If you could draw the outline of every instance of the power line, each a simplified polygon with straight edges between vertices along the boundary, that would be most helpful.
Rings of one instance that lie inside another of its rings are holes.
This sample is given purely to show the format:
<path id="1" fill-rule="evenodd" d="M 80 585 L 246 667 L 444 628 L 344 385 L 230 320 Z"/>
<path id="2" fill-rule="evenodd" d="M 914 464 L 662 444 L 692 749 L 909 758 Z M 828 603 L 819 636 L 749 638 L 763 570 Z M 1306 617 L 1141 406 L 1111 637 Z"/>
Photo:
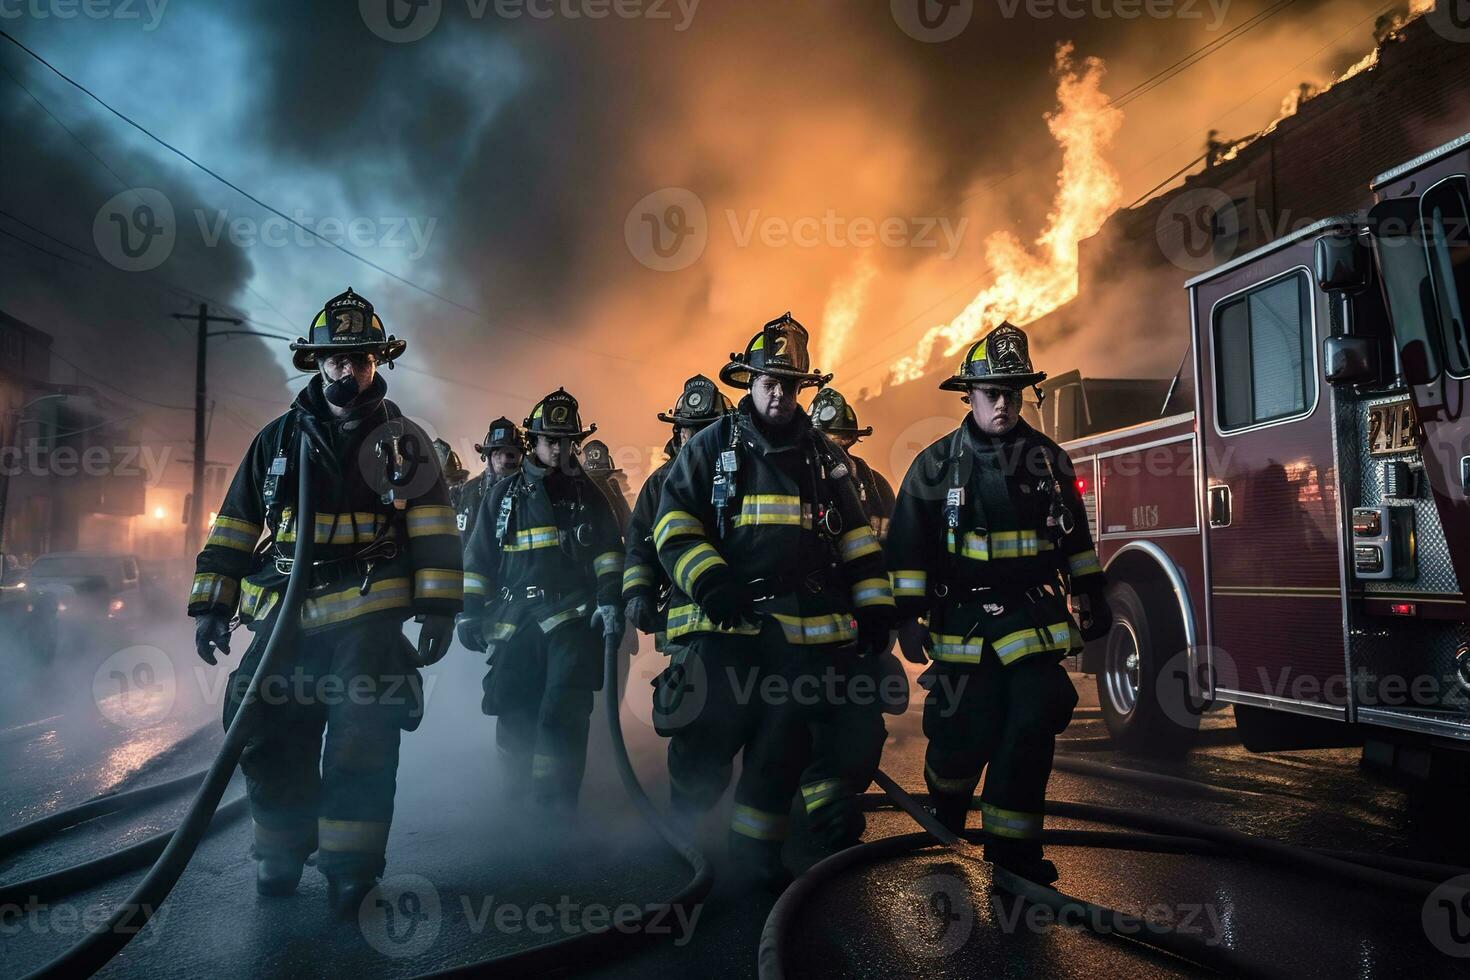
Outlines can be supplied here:
<path id="1" fill-rule="evenodd" d="M 307 234 L 403 285 L 455 308 L 489 322 L 488 314 L 459 302 L 397 274 L 315 231 L 249 192 L 162 138 L 112 106 L 85 86 L 68 76 L 8 32 L 0 29 L 0 37 L 5 39 L 112 114 L 164 148 L 237 193 Z M 573 342 L 507 323 L 506 328 L 565 346 L 575 346 L 587 353 L 635 364 L 647 363 L 641 360 L 605 351 L 586 350 Z"/>

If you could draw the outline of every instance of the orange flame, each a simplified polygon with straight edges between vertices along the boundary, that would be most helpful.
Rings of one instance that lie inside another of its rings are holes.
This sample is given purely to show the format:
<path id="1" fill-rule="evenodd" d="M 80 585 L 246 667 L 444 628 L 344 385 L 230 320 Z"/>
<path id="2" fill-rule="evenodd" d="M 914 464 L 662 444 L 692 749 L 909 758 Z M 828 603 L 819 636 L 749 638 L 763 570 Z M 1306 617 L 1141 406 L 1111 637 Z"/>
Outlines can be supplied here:
<path id="1" fill-rule="evenodd" d="M 1059 43 L 1055 57 L 1058 109 L 1045 116 L 1050 132 L 1063 151 L 1062 169 L 1058 177 L 1057 192 L 1046 226 L 1029 249 L 1010 231 L 995 232 L 986 238 L 986 262 L 995 273 L 994 282 L 975 297 L 950 323 L 929 328 L 912 354 L 900 358 L 892 367 L 891 384 L 901 384 L 921 377 L 936 345 L 942 342 L 945 356 L 952 356 L 1003 319 L 1022 326 L 1074 299 L 1078 290 L 1078 242 L 1099 232 L 1105 220 L 1119 207 L 1121 188 L 1117 173 L 1103 155 L 1121 125 L 1123 115 L 1100 90 L 1105 68 L 1100 58 L 1084 58 L 1079 71 L 1072 61 L 1073 44 Z"/>
<path id="2" fill-rule="evenodd" d="M 871 285 L 878 269 L 870 253 L 862 253 L 849 276 L 834 285 L 824 310 L 820 334 L 822 342 L 819 355 L 813 362 L 818 365 L 834 365 L 841 362 L 853 327 L 867 301 Z"/>

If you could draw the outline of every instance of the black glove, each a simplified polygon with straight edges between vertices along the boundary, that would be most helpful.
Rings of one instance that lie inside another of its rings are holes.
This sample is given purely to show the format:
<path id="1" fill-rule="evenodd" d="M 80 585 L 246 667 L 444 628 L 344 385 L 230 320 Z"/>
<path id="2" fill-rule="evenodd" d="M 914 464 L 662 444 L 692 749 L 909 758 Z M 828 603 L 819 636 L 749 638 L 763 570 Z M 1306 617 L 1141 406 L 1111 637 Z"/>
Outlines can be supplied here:
<path id="1" fill-rule="evenodd" d="M 717 626 L 723 629 L 730 629 L 742 625 L 744 621 L 753 621 L 755 617 L 754 601 L 747 585 L 736 581 L 728 581 L 717 585 L 711 589 L 700 605 L 711 621 Z"/>
<path id="2" fill-rule="evenodd" d="M 1105 593 L 1100 589 L 1072 596 L 1083 640 L 1090 641 L 1107 636 L 1113 624 L 1113 615 Z"/>
<path id="3" fill-rule="evenodd" d="M 422 619 L 416 657 L 419 666 L 426 667 L 438 662 L 447 652 L 454 630 L 454 618 L 446 615 L 424 615 Z"/>
<path id="4" fill-rule="evenodd" d="M 646 596 L 638 595 L 629 599 L 625 607 L 626 620 L 631 623 L 642 633 L 649 634 L 655 632 L 654 606 L 652 601 Z"/>
<path id="5" fill-rule="evenodd" d="M 898 643 L 905 659 L 914 664 L 923 665 L 929 662 L 927 652 L 934 644 L 926 626 L 917 619 L 912 619 L 900 624 L 898 631 Z"/>
<path id="6" fill-rule="evenodd" d="M 212 666 L 217 665 L 213 647 L 225 655 L 229 655 L 230 629 L 229 623 L 230 617 L 216 614 L 204 614 L 196 617 L 196 632 L 195 641 L 197 654 L 204 662 Z"/>
<path id="7" fill-rule="evenodd" d="M 594 629 L 600 628 L 604 638 L 617 636 L 621 642 L 626 627 L 622 610 L 615 605 L 597 605 L 590 617 L 589 624 Z"/>
<path id="8" fill-rule="evenodd" d="M 467 649 L 478 652 L 484 652 L 486 648 L 486 643 L 483 633 L 482 622 L 479 616 L 464 615 L 458 620 L 457 635 L 459 640 Z"/>
<path id="9" fill-rule="evenodd" d="M 886 608 L 860 610 L 856 615 L 858 627 L 858 646 L 860 654 L 880 654 L 887 650 L 892 638 L 894 626 L 892 612 Z"/>

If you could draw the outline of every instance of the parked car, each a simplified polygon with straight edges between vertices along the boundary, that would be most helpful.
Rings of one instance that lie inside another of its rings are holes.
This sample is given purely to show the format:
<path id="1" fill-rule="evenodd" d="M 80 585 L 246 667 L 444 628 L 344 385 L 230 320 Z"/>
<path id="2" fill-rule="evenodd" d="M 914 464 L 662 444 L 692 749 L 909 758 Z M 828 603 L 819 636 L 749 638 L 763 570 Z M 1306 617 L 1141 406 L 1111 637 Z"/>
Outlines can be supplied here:
<path id="1" fill-rule="evenodd" d="M 0 636 L 4 644 L 17 646 L 19 650 L 45 663 L 54 656 L 57 638 L 54 599 L 38 597 L 30 587 L 28 580 L 28 569 L 17 560 L 16 555 L 0 555 Z"/>
<path id="2" fill-rule="evenodd" d="M 26 574 L 26 584 L 33 601 L 53 605 L 58 623 L 67 631 L 115 636 L 127 633 L 145 622 L 145 600 L 139 563 L 136 556 L 85 552 L 54 552 L 37 557 Z"/>

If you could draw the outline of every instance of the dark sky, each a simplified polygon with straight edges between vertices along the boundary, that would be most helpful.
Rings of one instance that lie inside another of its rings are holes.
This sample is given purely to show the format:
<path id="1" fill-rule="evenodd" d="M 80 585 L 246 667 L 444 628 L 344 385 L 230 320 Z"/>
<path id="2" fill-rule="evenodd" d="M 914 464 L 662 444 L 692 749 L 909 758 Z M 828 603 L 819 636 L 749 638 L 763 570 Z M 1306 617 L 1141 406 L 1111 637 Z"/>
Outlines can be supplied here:
<path id="1" fill-rule="evenodd" d="M 251 193 L 332 238 L 355 226 L 351 248 L 412 286 L 270 220 L 271 214 L 148 140 L 8 44 L 0 44 L 0 108 L 4 131 L 0 209 L 53 236 L 51 240 L 1 217 L 0 228 L 74 262 L 1 238 L 0 308 L 57 335 L 57 350 L 119 388 L 170 405 L 191 400 L 191 334 L 168 317 L 204 297 L 247 315 L 258 329 L 299 335 L 324 300 L 350 284 L 369 297 L 410 350 L 389 378 L 392 395 L 466 453 L 494 415 L 523 416 L 536 396 L 565 383 L 615 446 L 639 454 L 663 440 L 655 418 L 695 370 L 712 375 L 764 320 L 789 309 L 810 328 L 843 387 L 879 384 L 889 364 L 987 285 L 986 236 L 1008 231 L 1029 248 L 1057 201 L 1062 154 L 1044 116 L 1058 106 L 1057 44 L 1071 41 L 1075 73 L 1097 58 L 1101 92 L 1116 97 L 1268 8 L 1264 0 L 1174 3 L 1170 17 L 1129 16 L 1129 0 L 1063 7 L 1038 0 L 959 4 L 962 29 L 949 41 L 915 39 L 910 2 L 625 1 L 557 0 L 537 19 L 507 0 L 431 0 L 417 17 L 439 19 L 421 40 L 389 41 L 388 0 L 336 3 L 120 1 L 108 17 L 59 17 L 44 1 L 1 26 L 123 112 Z M 1125 108 L 1102 154 L 1119 204 L 1127 204 L 1199 153 L 1208 128 L 1242 136 L 1267 125 L 1297 82 L 1325 83 L 1372 48 L 1375 5 L 1361 0 L 1299 0 Z M 214 341 L 219 452 L 238 454 L 248 429 L 283 409 L 295 386 L 281 341 Z M 101 254 L 93 224 L 115 194 L 154 188 L 172 205 L 175 236 L 167 259 L 147 271 L 120 271 Z M 686 190 L 704 211 L 704 251 L 672 271 L 634 241 L 640 200 L 671 221 L 669 187 Z M 187 432 L 188 413 L 158 410 L 149 423 L 172 438 Z M 860 240 L 862 222 L 903 229 L 891 243 Z M 853 329 L 840 344 L 821 329 L 839 306 Z M 792 242 L 803 222 L 817 237 Z"/>

